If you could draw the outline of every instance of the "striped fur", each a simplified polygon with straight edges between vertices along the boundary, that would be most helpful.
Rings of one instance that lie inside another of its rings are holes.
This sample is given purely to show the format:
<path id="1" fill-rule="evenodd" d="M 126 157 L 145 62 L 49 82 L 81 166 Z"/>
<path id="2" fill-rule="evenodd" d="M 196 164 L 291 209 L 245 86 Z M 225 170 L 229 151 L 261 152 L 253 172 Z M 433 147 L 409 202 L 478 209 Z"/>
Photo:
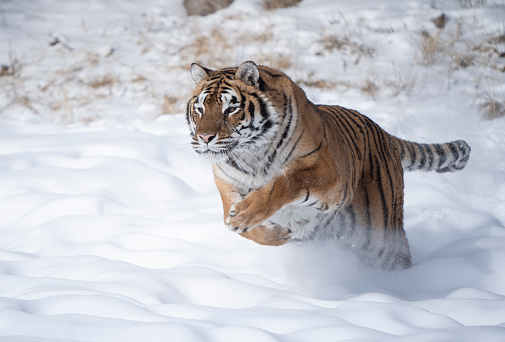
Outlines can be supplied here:
<path id="1" fill-rule="evenodd" d="M 434 171 L 442 173 L 462 170 L 466 165 L 468 161 L 470 153 L 470 147 L 465 141 L 461 140 L 451 142 L 443 144 L 421 144 L 394 138 L 395 147 L 400 151 L 400 157 L 402 161 L 403 169 L 407 171 L 419 170 L 426 171 Z"/>
<path id="2" fill-rule="evenodd" d="M 364 263 L 388 269 L 398 269 L 412 266 L 407 238 L 403 226 L 403 170 L 419 170 L 443 172 L 462 170 L 468 161 L 471 148 L 463 140 L 442 144 L 418 144 L 393 137 L 364 115 L 339 106 L 314 105 L 306 98 L 305 93 L 282 72 L 246 61 L 237 68 L 227 68 L 215 71 L 193 64 L 191 74 L 197 85 L 187 107 L 187 120 L 190 128 L 194 150 L 212 161 L 215 180 L 223 202 L 225 224 L 235 232 L 260 244 L 276 246 L 294 240 L 304 240 L 318 236 L 335 238 L 354 251 Z"/>

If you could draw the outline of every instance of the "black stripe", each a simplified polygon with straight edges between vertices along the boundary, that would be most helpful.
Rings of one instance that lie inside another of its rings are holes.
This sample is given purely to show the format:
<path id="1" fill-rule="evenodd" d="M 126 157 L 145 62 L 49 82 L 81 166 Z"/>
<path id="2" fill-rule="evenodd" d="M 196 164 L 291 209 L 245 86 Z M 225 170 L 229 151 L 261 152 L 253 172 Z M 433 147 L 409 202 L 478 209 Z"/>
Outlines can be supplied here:
<path id="1" fill-rule="evenodd" d="M 190 127 L 191 127 L 191 123 L 190 119 L 191 115 L 191 111 L 190 111 L 192 100 L 195 98 L 193 98 L 189 101 L 188 101 L 186 109 L 186 119 L 189 126 Z"/>
<path id="2" fill-rule="evenodd" d="M 288 107 L 292 104 L 289 102 L 291 102 L 286 93 L 283 93 L 283 111 L 285 114 L 288 110 Z"/>
<path id="3" fill-rule="evenodd" d="M 459 157 L 459 154 L 457 148 L 454 143 L 449 143 L 447 144 L 453 155 L 454 159 L 454 163 L 458 161 Z"/>
<path id="4" fill-rule="evenodd" d="M 272 121 L 269 119 L 265 121 L 262 126 L 262 134 L 263 134 L 270 129 L 273 125 Z"/>
<path id="5" fill-rule="evenodd" d="M 284 163 L 288 161 L 298 144 L 302 137 L 304 133 L 304 131 L 302 131 L 299 137 L 296 141 L 290 152 L 288 154 L 286 158 L 285 159 Z"/>
<path id="6" fill-rule="evenodd" d="M 305 199 L 300 203 L 305 203 L 307 200 L 308 202 L 308 200 L 310 196 L 310 192 L 309 188 L 306 188 L 307 193 Z"/>
<path id="7" fill-rule="evenodd" d="M 433 165 L 435 158 L 432 148 L 434 146 L 427 144 L 426 143 L 425 147 L 428 154 L 429 159 L 428 160 L 428 171 L 431 171 L 433 167 Z"/>
<path id="8" fill-rule="evenodd" d="M 380 168 L 378 168 L 377 175 L 377 181 L 378 189 L 382 206 L 384 221 L 383 223 L 383 227 L 385 230 L 388 226 L 389 211 L 387 206 L 385 193 L 384 190 L 382 180 L 382 173 Z M 378 162 L 377 158 L 375 162 Z M 387 163 L 384 164 L 387 165 Z"/>
<path id="9" fill-rule="evenodd" d="M 272 164 L 276 157 L 279 150 L 278 150 L 280 145 L 281 145 L 283 141 L 287 135 L 286 131 L 285 131 L 278 144 L 276 148 L 272 150 L 272 152 L 267 158 L 268 162 L 271 164 Z"/>
<path id="10" fill-rule="evenodd" d="M 331 224 L 337 214 L 341 214 L 341 210 L 337 209 L 333 211 L 332 212 L 326 220 L 324 224 L 323 223 L 324 227 L 326 227 Z"/>
<path id="11" fill-rule="evenodd" d="M 395 264 L 391 259 L 396 247 L 398 247 L 396 242 L 391 241 L 386 241 L 384 246 L 379 253 L 379 257 L 380 255 L 381 257 L 384 252 L 386 247 L 388 248 L 388 252 L 381 266 L 381 267 L 386 269 L 390 269 L 394 268 Z"/>
<path id="12" fill-rule="evenodd" d="M 346 218 L 343 212 L 341 211 L 336 211 L 335 214 L 339 213 L 338 214 L 340 222 L 339 223 L 339 228 L 338 226 L 336 231 L 335 231 L 337 238 L 342 238 L 342 231 L 344 230 L 345 226 L 345 218 Z M 329 224 L 329 221 L 328 222 Z"/>
<path id="13" fill-rule="evenodd" d="M 283 73 L 279 73 L 275 74 L 270 71 L 262 69 L 260 69 L 260 72 L 263 73 L 267 74 L 272 77 L 281 77 L 285 75 Z"/>
<path id="14" fill-rule="evenodd" d="M 409 143 L 408 146 L 408 147 L 410 154 L 410 163 L 409 168 L 414 168 L 417 157 L 416 151 L 415 147 L 413 143 Z"/>
<path id="15" fill-rule="evenodd" d="M 351 226 L 351 230 L 353 236 L 356 229 L 356 215 L 354 209 L 355 208 L 351 205 L 350 204 L 347 208 L 347 212 L 350 214 Z"/>
<path id="16" fill-rule="evenodd" d="M 387 222 L 388 218 L 388 210 L 383 187 L 382 180 L 382 174 L 381 170 L 385 169 L 385 170 L 390 182 L 391 190 L 395 189 L 394 186 L 390 171 L 388 162 L 384 157 L 389 153 L 385 150 L 384 141 L 384 133 L 377 125 L 373 123 L 369 125 L 371 131 L 374 138 L 375 146 L 379 151 L 378 155 L 375 155 L 372 161 L 372 164 L 374 161 L 377 168 L 377 173 L 376 177 L 379 189 L 379 193 L 381 197 L 384 217 L 384 227 L 388 226 Z M 391 199 L 392 203 L 394 202 L 394 196 L 393 190 L 392 192 L 393 199 Z M 380 157 L 383 164 L 381 168 L 381 163 L 378 159 Z M 372 178 L 374 176 L 372 173 Z"/>
<path id="17" fill-rule="evenodd" d="M 323 143 L 321 140 L 321 142 L 317 148 L 316 148 L 312 151 L 298 158 L 300 159 L 304 158 L 314 153 L 315 153 L 321 149 Z"/>
<path id="18" fill-rule="evenodd" d="M 276 146 L 271 153 L 267 158 L 269 163 L 271 164 L 276 157 L 278 153 L 283 151 L 285 149 L 279 150 L 280 148 L 288 137 L 289 132 L 292 122 L 294 116 L 291 111 L 289 112 L 290 116 L 288 120 L 287 125 L 283 132 L 283 133 Z M 277 132 L 273 140 L 275 140 L 275 139 L 279 133 L 280 132 Z M 287 159 L 283 162 L 286 163 Z M 286 99 L 286 95 L 284 94 L 284 95 Z M 288 143 L 289 141 L 291 139 L 288 139 Z M 284 117 L 285 119 L 285 114 Z"/>
<path id="19" fill-rule="evenodd" d="M 251 173 L 247 170 L 243 170 L 245 169 L 239 166 L 237 162 L 236 162 L 234 158 L 228 158 L 227 163 L 227 164 L 231 166 L 237 170 L 242 173 L 249 174 Z"/>
<path id="20" fill-rule="evenodd" d="M 420 153 L 421 153 L 421 157 L 420 161 L 418 165 L 418 169 L 423 169 L 426 162 L 426 154 L 424 150 L 423 145 L 419 144 L 416 144 L 417 148 L 418 148 Z"/>
<path id="21" fill-rule="evenodd" d="M 341 130 L 344 129 L 347 134 L 347 136 L 343 133 L 344 137 L 348 143 L 349 147 L 353 146 L 354 148 L 353 153 L 356 153 L 359 160 L 363 159 L 362 158 L 361 154 L 357 141 L 361 140 L 357 138 L 357 134 L 351 126 L 351 124 L 346 120 L 350 117 L 349 116 L 344 114 L 349 114 L 347 113 L 343 113 L 337 112 L 339 113 L 334 116 L 336 120 L 340 120 L 340 125 L 337 125 L 337 128 Z M 354 135 L 354 139 L 353 140 L 352 135 Z M 341 113 L 343 115 L 337 115 Z M 350 133 L 352 132 L 353 134 Z"/>
<path id="22" fill-rule="evenodd" d="M 290 128 L 294 117 L 293 113 L 290 110 L 290 115 L 288 119 L 288 121 L 280 140 L 279 141 L 276 147 L 276 149 L 279 149 L 282 145 L 284 141 L 287 137 L 289 133 Z"/>
<path id="23" fill-rule="evenodd" d="M 340 107 L 327 107 L 327 110 L 334 115 L 329 116 L 330 122 L 333 123 L 335 132 L 339 132 L 341 133 L 338 137 L 344 146 L 342 146 L 344 151 L 347 152 L 349 149 L 352 155 L 345 159 L 347 168 L 351 174 L 351 181 L 353 184 L 356 179 L 356 169 L 353 167 L 351 167 L 351 161 L 359 151 L 359 147 L 357 146 L 356 141 L 352 139 L 351 135 L 347 128 L 349 125 L 347 121 L 343 121 L 347 113 L 342 113 L 338 110 L 344 110 Z M 342 128 L 346 130 L 347 131 L 343 131 Z"/>
<path id="24" fill-rule="evenodd" d="M 249 112 L 251 119 L 251 124 L 254 120 L 255 106 L 253 102 L 251 101 L 249 102 L 248 111 Z M 245 111 L 244 112 L 245 114 Z"/>
<path id="25" fill-rule="evenodd" d="M 434 144 L 433 146 L 438 157 L 439 157 L 438 168 L 439 170 L 441 167 L 445 162 L 447 158 L 446 159 L 446 155 L 443 149 L 440 144 Z"/>
<path id="26" fill-rule="evenodd" d="M 465 142 L 461 140 L 457 141 L 456 144 L 458 144 L 459 147 L 464 158 L 466 156 L 470 149 L 469 145 Z"/>
<path id="27" fill-rule="evenodd" d="M 217 165 L 218 167 L 221 171 L 222 172 L 229 178 L 237 182 L 238 182 L 240 181 L 235 178 L 231 176 L 226 172 L 225 171 L 218 163 Z"/>
<path id="28" fill-rule="evenodd" d="M 267 103 L 266 105 L 260 97 L 257 97 L 258 101 L 260 104 L 260 115 L 265 119 L 269 118 L 270 115 L 269 114 L 267 108 Z"/>
<path id="29" fill-rule="evenodd" d="M 372 149 L 372 140 L 370 140 L 370 134 L 373 139 L 374 147 L 379 151 L 376 155 L 380 156 L 384 156 L 385 152 L 383 148 L 383 144 L 381 143 L 376 124 L 368 120 L 364 122 L 368 128 L 369 135 L 368 136 L 369 139 L 368 144 Z M 370 171 L 370 175 L 373 180 L 375 173 L 375 164 L 373 158 L 374 153 L 369 152 Z M 379 172 L 381 167 L 380 162 L 377 166 L 377 172 Z M 386 163 L 383 164 L 387 165 Z"/>
<path id="30" fill-rule="evenodd" d="M 367 189 L 365 187 L 364 196 L 365 194 L 365 199 L 366 219 L 365 231 L 367 238 L 366 242 L 362 247 L 362 249 L 367 250 L 371 243 L 371 237 L 372 223 L 370 209 L 370 202 Z"/>
<path id="31" fill-rule="evenodd" d="M 403 160 L 405 155 L 405 142 L 403 140 L 399 140 L 400 142 L 400 159 Z"/>

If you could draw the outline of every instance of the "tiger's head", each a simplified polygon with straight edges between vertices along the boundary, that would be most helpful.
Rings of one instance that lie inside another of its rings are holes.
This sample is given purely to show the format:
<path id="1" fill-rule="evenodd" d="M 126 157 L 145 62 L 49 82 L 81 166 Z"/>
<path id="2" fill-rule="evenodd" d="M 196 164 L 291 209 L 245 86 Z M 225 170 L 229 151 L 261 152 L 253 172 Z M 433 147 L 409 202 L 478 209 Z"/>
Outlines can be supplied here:
<path id="1" fill-rule="evenodd" d="M 242 63 L 238 68 L 227 68 L 219 70 L 211 70 L 194 63 L 191 67 L 191 75 L 197 86 L 187 105 L 186 116 L 192 136 L 192 146 L 197 153 L 219 160 L 228 158 L 230 153 L 240 152 L 240 150 L 253 150 L 270 143 L 277 131 L 279 123 L 279 115 L 262 85 L 263 81 L 258 66 L 254 63 L 250 61 Z"/>

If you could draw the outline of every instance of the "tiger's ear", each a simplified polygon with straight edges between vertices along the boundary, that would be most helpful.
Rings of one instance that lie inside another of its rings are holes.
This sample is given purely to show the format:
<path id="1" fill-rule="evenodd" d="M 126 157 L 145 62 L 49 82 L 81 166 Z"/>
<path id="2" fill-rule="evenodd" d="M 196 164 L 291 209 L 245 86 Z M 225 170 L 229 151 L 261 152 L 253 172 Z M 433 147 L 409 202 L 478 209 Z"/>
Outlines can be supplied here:
<path id="1" fill-rule="evenodd" d="M 257 66 L 254 62 L 250 61 L 246 61 L 241 64 L 238 69 L 236 73 L 235 77 L 245 83 L 245 84 L 253 86 L 258 88 L 259 86 L 259 71 Z"/>
<path id="2" fill-rule="evenodd" d="M 192 63 L 191 68 L 191 75 L 193 79 L 196 84 L 200 83 L 200 82 L 208 79 L 209 77 L 209 73 L 211 70 L 201 66 L 200 65 L 196 63 Z"/>

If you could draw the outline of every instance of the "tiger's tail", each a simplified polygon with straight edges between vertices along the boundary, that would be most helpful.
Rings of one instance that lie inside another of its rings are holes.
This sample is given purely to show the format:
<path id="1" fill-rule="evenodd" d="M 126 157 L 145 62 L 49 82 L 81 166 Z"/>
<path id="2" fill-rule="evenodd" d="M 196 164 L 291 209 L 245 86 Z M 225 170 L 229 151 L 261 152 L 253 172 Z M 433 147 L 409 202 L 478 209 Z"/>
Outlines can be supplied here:
<path id="1" fill-rule="evenodd" d="M 459 140 L 451 142 L 438 144 L 424 144 L 412 142 L 392 137 L 393 142 L 400 154 L 402 166 L 405 171 L 412 171 L 416 170 L 429 171 L 434 171 L 442 173 L 462 170 L 466 165 L 469 159 L 471 148 L 464 140 Z"/>

